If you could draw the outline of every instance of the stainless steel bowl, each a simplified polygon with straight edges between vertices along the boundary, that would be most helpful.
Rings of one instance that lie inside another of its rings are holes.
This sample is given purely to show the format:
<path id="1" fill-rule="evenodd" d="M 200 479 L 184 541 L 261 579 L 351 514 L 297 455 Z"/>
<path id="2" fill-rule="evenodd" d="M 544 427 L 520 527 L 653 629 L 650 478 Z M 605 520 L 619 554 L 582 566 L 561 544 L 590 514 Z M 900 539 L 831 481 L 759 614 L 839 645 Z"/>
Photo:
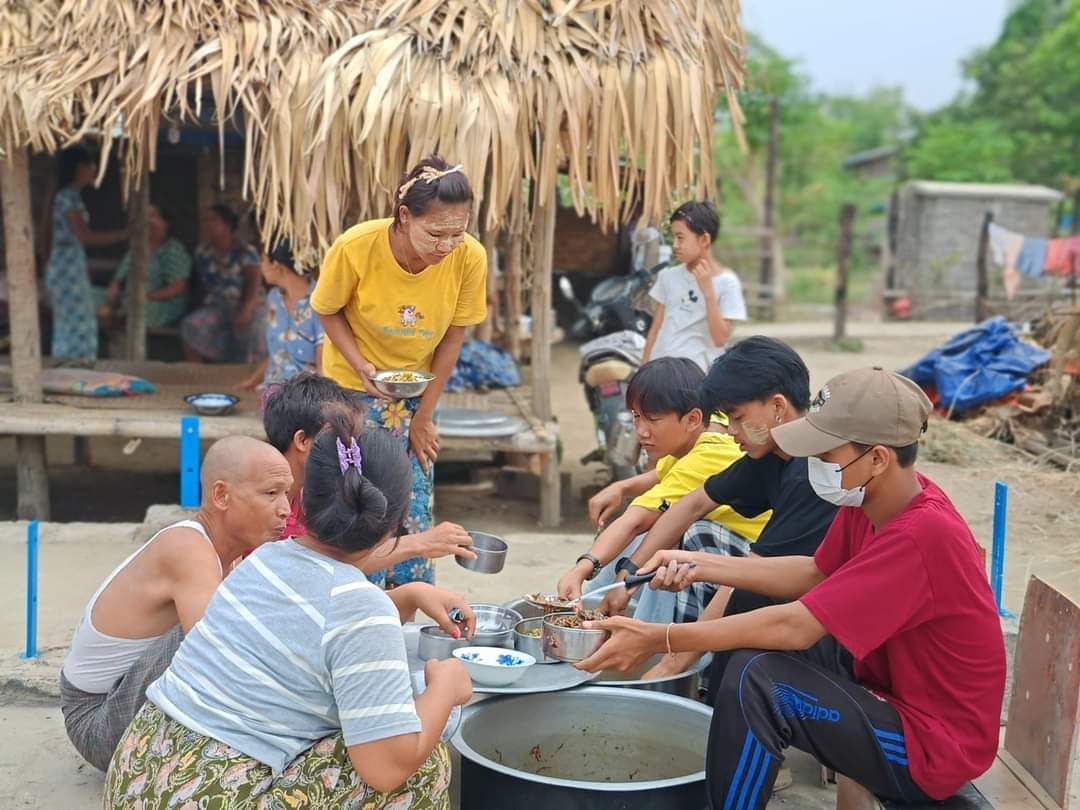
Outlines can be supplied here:
<path id="1" fill-rule="evenodd" d="M 444 660 L 452 657 L 453 650 L 471 645 L 475 643 L 465 638 L 455 639 L 444 632 L 436 625 L 428 625 L 420 628 L 417 647 L 418 656 L 422 661 L 433 660 Z"/>
<path id="2" fill-rule="evenodd" d="M 468 532 L 473 541 L 472 549 L 477 555 L 476 559 L 468 559 L 461 557 L 456 557 L 457 563 L 462 567 L 475 572 L 484 573 L 497 573 L 502 570 L 506 560 L 509 545 L 502 539 L 494 535 L 482 532 Z"/>
<path id="3" fill-rule="evenodd" d="M 495 646 L 509 648 L 514 648 L 514 628 L 522 619 L 521 615 L 515 611 L 498 605 L 488 604 L 474 604 L 470 606 L 474 613 L 476 622 L 474 636 L 471 642 L 472 646 Z"/>
<path id="4" fill-rule="evenodd" d="M 205 392 L 188 395 L 184 398 L 186 403 L 198 414 L 208 416 L 222 416 L 231 412 L 240 399 L 230 394 L 215 392 Z"/>
<path id="5" fill-rule="evenodd" d="M 610 633 L 604 630 L 573 628 L 562 627 L 553 623 L 558 616 L 575 615 L 572 611 L 550 614 L 543 619 L 543 651 L 546 656 L 567 662 L 579 662 L 589 657 L 606 641 Z"/>
<path id="6" fill-rule="evenodd" d="M 464 707 L 461 724 L 451 743 L 461 755 L 461 807 L 489 810 L 519 810 L 524 807 L 602 810 L 670 810 L 704 806 L 705 755 L 712 709 L 697 702 L 647 691 L 590 686 L 557 693 L 494 697 Z"/>
<path id="7" fill-rule="evenodd" d="M 524 619 L 514 627 L 514 645 L 517 650 L 533 656 L 538 664 L 553 663 L 559 663 L 558 659 L 547 657 L 544 652 L 542 634 L 543 616 Z M 541 636 L 528 635 L 523 631 L 529 629 L 541 629 Z"/>
<path id="8" fill-rule="evenodd" d="M 432 374 L 420 371 L 400 369 L 389 369 L 377 372 L 373 379 L 374 384 L 377 390 L 387 396 L 396 399 L 409 399 L 421 396 L 428 386 L 436 378 Z M 411 375 L 414 381 L 408 382 L 394 381 L 393 377 L 404 374 Z"/>

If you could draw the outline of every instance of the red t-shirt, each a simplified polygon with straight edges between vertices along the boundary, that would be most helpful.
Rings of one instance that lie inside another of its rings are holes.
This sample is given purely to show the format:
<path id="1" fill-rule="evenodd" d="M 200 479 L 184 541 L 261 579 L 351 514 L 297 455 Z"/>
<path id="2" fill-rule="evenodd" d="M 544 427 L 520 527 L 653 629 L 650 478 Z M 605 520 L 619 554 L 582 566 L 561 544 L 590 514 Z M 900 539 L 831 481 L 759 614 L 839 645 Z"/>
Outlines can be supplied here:
<path id="1" fill-rule="evenodd" d="M 304 521 L 302 507 L 303 494 L 301 490 L 296 499 L 291 505 L 291 510 L 282 533 L 282 538 L 284 539 L 301 536 L 306 534 L 306 525 Z"/>
<path id="2" fill-rule="evenodd" d="M 945 494 L 931 480 L 919 475 L 923 490 L 899 515 L 876 532 L 860 508 L 842 508 L 813 559 L 826 578 L 800 601 L 855 658 L 856 680 L 895 707 L 902 721 L 911 775 L 923 792 L 936 799 L 944 799 L 989 768 L 997 753 L 1006 668 L 1003 635 L 984 567 L 970 529 Z"/>

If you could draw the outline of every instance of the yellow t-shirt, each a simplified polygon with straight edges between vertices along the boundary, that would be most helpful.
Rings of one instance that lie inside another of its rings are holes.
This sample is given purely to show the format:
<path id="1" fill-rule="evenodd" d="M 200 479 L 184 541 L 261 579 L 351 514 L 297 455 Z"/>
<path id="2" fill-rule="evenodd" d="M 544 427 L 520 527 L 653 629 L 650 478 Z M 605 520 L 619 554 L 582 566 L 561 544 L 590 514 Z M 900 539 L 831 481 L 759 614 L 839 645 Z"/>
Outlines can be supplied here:
<path id="1" fill-rule="evenodd" d="M 486 319 L 486 287 L 487 259 L 484 247 L 467 233 L 463 243 L 440 262 L 414 275 L 401 268 L 392 254 L 389 241 L 390 219 L 372 220 L 355 225 L 338 238 L 327 253 L 310 304 L 318 314 L 331 314 L 343 310 L 362 356 L 378 369 L 430 370 L 433 353 L 450 326 L 472 326 Z M 325 374 L 344 387 L 363 390 L 361 378 L 329 339 L 324 346 L 323 362 Z"/>
<path id="2" fill-rule="evenodd" d="M 713 432 L 704 432 L 698 439 L 691 451 L 681 458 L 667 455 L 658 461 L 655 469 L 660 480 L 657 484 L 632 501 L 632 505 L 659 512 L 665 502 L 670 506 L 687 494 L 703 486 L 707 478 L 725 469 L 744 455 L 730 435 Z M 756 541 L 771 515 L 771 510 L 753 518 L 747 518 L 727 506 L 719 506 L 707 515 L 707 519 L 721 524 L 751 542 Z"/>

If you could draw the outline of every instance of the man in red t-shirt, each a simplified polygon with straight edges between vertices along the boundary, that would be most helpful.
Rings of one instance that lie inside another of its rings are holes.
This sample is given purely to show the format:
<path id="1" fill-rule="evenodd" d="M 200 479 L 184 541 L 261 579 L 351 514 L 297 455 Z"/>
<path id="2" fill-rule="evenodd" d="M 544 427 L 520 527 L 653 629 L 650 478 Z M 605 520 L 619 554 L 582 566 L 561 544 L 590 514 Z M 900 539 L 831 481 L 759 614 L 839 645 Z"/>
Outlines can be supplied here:
<path id="1" fill-rule="evenodd" d="M 906 803 L 945 798 L 990 767 L 996 754 L 1006 666 L 1002 633 L 980 555 L 969 528 L 944 493 L 912 466 L 932 404 L 912 381 L 880 369 L 860 369 L 837 376 L 822 389 L 805 418 L 772 429 L 777 446 L 792 457 L 809 457 L 809 481 L 820 497 L 842 507 L 814 557 L 727 558 L 676 551 L 659 552 L 641 571 L 658 570 L 653 586 L 673 588 L 704 580 L 791 601 L 704 623 L 649 628 L 620 617 L 594 624 L 612 631 L 612 637 L 586 667 L 625 666 L 642 655 L 685 650 L 734 650 L 717 693 L 706 764 L 710 808 L 764 808 L 787 745 L 801 748 L 881 797 Z M 839 646 L 854 655 L 853 671 L 845 667 Z"/>

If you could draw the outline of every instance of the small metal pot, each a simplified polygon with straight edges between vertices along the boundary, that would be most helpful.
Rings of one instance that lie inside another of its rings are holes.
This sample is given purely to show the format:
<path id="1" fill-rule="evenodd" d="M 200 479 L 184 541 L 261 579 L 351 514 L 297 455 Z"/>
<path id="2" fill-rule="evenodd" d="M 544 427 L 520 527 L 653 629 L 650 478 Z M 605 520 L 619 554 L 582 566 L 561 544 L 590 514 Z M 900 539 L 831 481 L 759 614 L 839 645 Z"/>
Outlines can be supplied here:
<path id="1" fill-rule="evenodd" d="M 491 534 L 480 532 L 469 532 L 473 542 L 472 550 L 477 554 L 476 559 L 456 558 L 457 562 L 461 567 L 475 572 L 495 574 L 502 570 L 507 557 L 508 545 L 503 539 Z"/>
<path id="2" fill-rule="evenodd" d="M 422 661 L 433 660 L 444 660 L 452 657 L 453 650 L 474 644 L 475 643 L 464 638 L 454 639 L 435 625 L 420 627 L 417 648 L 418 656 Z"/>
<path id="3" fill-rule="evenodd" d="M 546 656 L 567 662 L 579 662 L 591 656 L 609 637 L 610 632 L 603 630 L 561 627 L 553 622 L 557 617 L 576 615 L 573 611 L 554 613 L 544 617 L 543 624 L 543 651 Z"/>
<path id="4" fill-rule="evenodd" d="M 515 626 L 514 637 L 514 645 L 517 650 L 533 656 L 538 664 L 551 663 L 559 663 L 558 659 L 547 657 L 544 652 L 542 634 L 543 616 L 524 619 Z M 527 635 L 524 631 L 528 629 L 536 629 L 541 628 L 541 636 Z"/>
<path id="5" fill-rule="evenodd" d="M 473 604 L 469 606 L 474 612 L 476 629 L 470 645 L 475 646 L 481 646 L 514 648 L 514 628 L 522 619 L 521 615 L 512 609 L 492 604 Z"/>

